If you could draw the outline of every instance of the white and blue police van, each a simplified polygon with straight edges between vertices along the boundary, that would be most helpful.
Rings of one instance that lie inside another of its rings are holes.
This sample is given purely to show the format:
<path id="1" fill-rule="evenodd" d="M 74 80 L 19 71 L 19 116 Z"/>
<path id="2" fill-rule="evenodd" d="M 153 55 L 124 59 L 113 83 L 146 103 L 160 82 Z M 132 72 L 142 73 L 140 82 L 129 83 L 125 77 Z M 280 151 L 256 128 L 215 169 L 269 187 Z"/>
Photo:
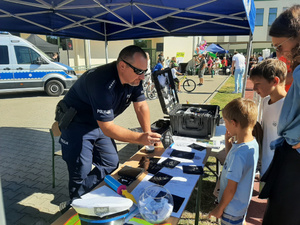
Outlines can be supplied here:
<path id="1" fill-rule="evenodd" d="M 69 89 L 76 81 L 77 77 L 74 70 L 70 67 L 59 62 L 55 62 L 38 48 L 29 42 L 19 37 L 12 35 L 7 32 L 0 32 L 0 93 L 32 91 L 44 91 L 51 96 L 60 96 L 64 91 Z"/>

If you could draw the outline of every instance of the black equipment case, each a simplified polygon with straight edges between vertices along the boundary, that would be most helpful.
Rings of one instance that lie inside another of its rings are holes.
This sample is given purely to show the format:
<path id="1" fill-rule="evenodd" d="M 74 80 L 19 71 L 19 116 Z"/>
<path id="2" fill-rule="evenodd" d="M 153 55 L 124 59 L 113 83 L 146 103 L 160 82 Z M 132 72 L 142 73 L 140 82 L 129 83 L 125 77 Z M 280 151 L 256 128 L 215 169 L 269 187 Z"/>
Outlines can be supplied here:
<path id="1" fill-rule="evenodd" d="M 220 109 L 218 105 L 184 104 L 180 104 L 173 79 L 172 73 L 170 68 L 159 71 L 155 71 L 152 76 L 156 87 L 162 109 L 165 114 L 169 115 L 170 119 L 171 131 L 173 135 L 185 136 L 189 137 L 200 138 L 210 138 L 214 136 L 217 124 L 218 126 L 219 124 L 220 117 L 219 113 Z"/>

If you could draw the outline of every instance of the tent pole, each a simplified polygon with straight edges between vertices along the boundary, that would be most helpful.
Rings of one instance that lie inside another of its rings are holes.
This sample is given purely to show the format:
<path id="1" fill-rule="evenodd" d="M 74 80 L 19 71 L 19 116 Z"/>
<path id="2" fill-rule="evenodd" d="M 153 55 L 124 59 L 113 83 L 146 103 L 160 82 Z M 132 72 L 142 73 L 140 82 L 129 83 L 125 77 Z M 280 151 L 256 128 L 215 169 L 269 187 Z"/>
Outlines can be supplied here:
<path id="1" fill-rule="evenodd" d="M 85 38 L 84 43 L 84 50 L 85 60 L 85 64 L 86 70 L 91 69 L 91 57 L 90 44 L 90 40 L 86 40 Z"/>
<path id="2" fill-rule="evenodd" d="M 107 38 L 106 27 L 106 23 L 104 23 L 104 28 L 105 42 L 105 50 L 106 64 L 108 63 L 108 43 Z"/>
<path id="3" fill-rule="evenodd" d="M 4 206 L 2 191 L 1 179 L 1 175 L 0 177 L 0 216 L 1 214 L 0 219 L 0 224 L 5 225 L 6 225 L 5 213 Z"/>
<path id="4" fill-rule="evenodd" d="M 68 66 L 70 66 L 69 53 L 68 46 L 67 49 L 67 56 L 68 62 Z"/>
<path id="5" fill-rule="evenodd" d="M 253 35 L 251 31 L 250 32 L 249 37 L 249 41 L 247 45 L 247 52 L 246 65 L 244 77 L 243 84 L 242 95 L 243 99 L 245 96 L 245 92 L 247 80 L 247 76 L 249 68 L 250 57 L 252 49 L 252 47 Z"/>

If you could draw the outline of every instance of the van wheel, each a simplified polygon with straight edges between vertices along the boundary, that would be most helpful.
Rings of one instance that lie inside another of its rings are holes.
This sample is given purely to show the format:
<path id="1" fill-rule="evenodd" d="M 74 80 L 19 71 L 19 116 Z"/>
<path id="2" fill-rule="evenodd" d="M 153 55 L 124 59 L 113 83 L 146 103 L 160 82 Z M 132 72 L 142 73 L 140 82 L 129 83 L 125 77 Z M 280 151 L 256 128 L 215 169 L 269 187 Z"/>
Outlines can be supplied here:
<path id="1" fill-rule="evenodd" d="M 64 89 L 64 88 L 63 84 L 59 81 L 55 80 L 50 80 L 52 81 L 47 82 L 45 90 L 48 95 L 51 96 L 59 96 L 63 93 Z"/>

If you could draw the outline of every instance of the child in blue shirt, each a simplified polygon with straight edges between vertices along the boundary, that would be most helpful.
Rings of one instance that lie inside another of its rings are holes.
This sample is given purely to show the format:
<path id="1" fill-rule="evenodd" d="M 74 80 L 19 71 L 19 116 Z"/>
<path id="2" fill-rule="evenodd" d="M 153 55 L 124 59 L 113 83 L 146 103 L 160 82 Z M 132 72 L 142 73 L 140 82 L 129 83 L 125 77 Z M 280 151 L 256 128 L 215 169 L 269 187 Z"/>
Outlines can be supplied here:
<path id="1" fill-rule="evenodd" d="M 256 104 L 251 100 L 242 98 L 238 98 L 231 101 L 225 106 L 222 112 L 226 128 L 227 129 L 225 137 L 226 141 L 226 149 L 230 149 L 226 157 L 221 176 L 220 182 L 219 203 L 216 208 L 210 212 L 209 217 L 214 216 L 221 219 L 221 224 L 223 225 L 236 224 L 234 225 L 243 224 L 247 210 L 252 194 L 256 168 L 259 153 L 257 140 L 252 136 L 252 131 L 256 123 L 258 112 Z M 231 144 L 230 140 L 234 135 L 236 141 Z"/>

